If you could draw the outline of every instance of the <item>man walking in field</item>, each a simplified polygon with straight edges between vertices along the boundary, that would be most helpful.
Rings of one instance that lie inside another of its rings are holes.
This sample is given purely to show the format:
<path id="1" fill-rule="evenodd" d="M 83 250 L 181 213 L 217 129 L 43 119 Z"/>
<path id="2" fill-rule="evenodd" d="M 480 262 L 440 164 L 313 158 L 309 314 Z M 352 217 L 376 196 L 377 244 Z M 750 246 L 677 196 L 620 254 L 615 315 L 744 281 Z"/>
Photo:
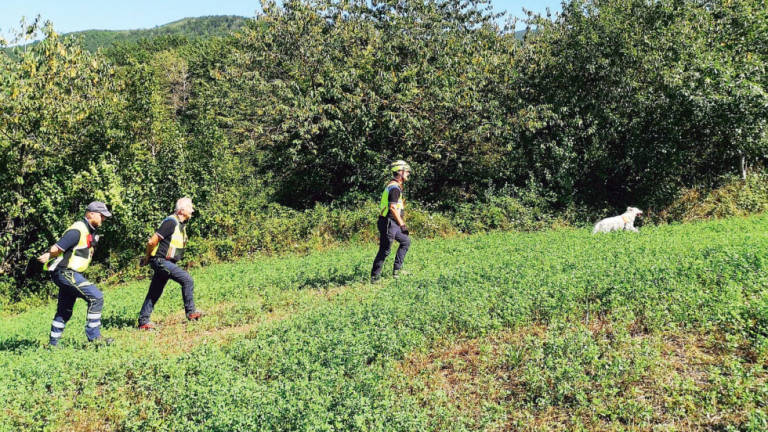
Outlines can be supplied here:
<path id="1" fill-rule="evenodd" d="M 405 256 L 410 245 L 409 232 L 404 219 L 404 208 L 403 187 L 405 182 L 410 178 L 411 168 L 405 161 L 399 160 L 390 164 L 390 170 L 393 176 L 392 180 L 386 185 L 381 197 L 379 214 L 377 225 L 380 236 L 379 249 L 373 263 L 371 278 L 372 283 L 379 281 L 384 262 L 390 252 L 392 243 L 395 239 L 399 244 L 394 263 L 393 275 L 396 279 L 401 272 Z"/>
<path id="2" fill-rule="evenodd" d="M 154 272 L 147 295 L 140 312 L 138 322 L 140 330 L 153 330 L 154 324 L 149 320 L 154 307 L 162 294 L 167 281 L 171 279 L 180 284 L 187 320 L 198 320 L 202 314 L 196 310 L 194 302 L 194 283 L 189 273 L 176 264 L 183 258 L 184 249 L 187 243 L 186 224 L 194 211 L 192 201 L 189 197 L 179 198 L 176 204 L 174 213 L 163 220 L 156 232 L 150 237 L 147 243 L 146 254 L 142 261 L 142 265 L 150 264 Z"/>
<path id="3" fill-rule="evenodd" d="M 45 264 L 45 269 L 51 272 L 52 281 L 59 287 L 57 309 L 52 322 L 49 342 L 50 346 L 57 346 L 63 334 L 66 324 L 73 314 L 73 306 L 77 298 L 82 298 L 88 303 L 85 332 L 89 342 L 102 341 L 108 345 L 113 339 L 103 339 L 100 332 L 103 303 L 103 293 L 82 275 L 90 264 L 98 238 L 94 233 L 111 214 L 103 202 L 93 201 L 86 208 L 84 218 L 72 224 L 59 240 L 45 253 L 38 257 L 38 261 Z"/>

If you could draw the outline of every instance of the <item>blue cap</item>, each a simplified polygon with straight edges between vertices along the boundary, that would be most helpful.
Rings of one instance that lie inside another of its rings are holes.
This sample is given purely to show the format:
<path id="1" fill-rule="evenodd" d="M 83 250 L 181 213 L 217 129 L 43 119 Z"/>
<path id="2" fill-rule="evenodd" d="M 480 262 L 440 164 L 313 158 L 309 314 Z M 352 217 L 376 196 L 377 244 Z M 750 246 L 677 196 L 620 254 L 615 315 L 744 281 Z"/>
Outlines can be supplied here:
<path id="1" fill-rule="evenodd" d="M 96 212 L 101 214 L 106 217 L 111 217 L 112 213 L 108 210 L 106 204 L 102 202 L 98 201 L 92 201 L 86 208 L 86 212 Z"/>

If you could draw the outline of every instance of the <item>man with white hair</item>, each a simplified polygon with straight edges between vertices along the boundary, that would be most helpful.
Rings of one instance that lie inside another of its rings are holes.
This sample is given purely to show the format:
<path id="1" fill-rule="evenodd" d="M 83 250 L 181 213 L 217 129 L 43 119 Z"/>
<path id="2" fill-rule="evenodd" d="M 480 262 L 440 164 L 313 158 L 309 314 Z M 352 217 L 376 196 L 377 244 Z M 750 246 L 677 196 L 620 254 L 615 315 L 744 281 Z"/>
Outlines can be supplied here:
<path id="1" fill-rule="evenodd" d="M 103 294 L 96 285 L 87 280 L 82 273 L 89 267 L 99 236 L 94 234 L 104 220 L 112 215 L 103 202 L 93 201 L 86 207 L 84 217 L 71 225 L 59 240 L 46 252 L 37 258 L 39 262 L 44 263 L 44 269 L 50 272 L 52 280 L 59 288 L 57 309 L 52 322 L 49 345 L 53 347 L 58 346 L 66 325 L 73 313 L 73 307 L 77 298 L 83 298 L 87 303 L 87 318 L 85 332 L 89 341 L 111 343 L 111 338 L 103 339 L 100 332 L 103 303 Z"/>
<path id="2" fill-rule="evenodd" d="M 174 214 L 164 219 L 157 230 L 149 239 L 147 243 L 146 254 L 142 261 L 142 265 L 150 264 L 154 272 L 147 295 L 140 312 L 138 322 L 140 330 L 153 330 L 154 324 L 149 320 L 154 307 L 162 294 L 167 281 L 171 279 L 180 284 L 187 320 L 198 320 L 202 314 L 196 310 L 194 302 L 194 283 L 189 273 L 177 265 L 177 262 L 183 258 L 184 249 L 187 243 L 186 224 L 194 211 L 192 201 L 188 196 L 177 200 Z"/>

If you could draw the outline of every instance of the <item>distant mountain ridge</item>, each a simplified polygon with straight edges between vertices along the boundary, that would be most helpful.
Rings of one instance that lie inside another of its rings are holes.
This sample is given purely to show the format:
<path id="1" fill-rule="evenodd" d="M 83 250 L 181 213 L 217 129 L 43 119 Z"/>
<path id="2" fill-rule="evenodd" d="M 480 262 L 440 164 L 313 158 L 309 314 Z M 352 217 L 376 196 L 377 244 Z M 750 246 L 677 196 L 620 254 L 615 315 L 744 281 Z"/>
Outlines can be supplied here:
<path id="1" fill-rule="evenodd" d="M 106 48 L 118 42 L 134 42 L 140 39 L 162 36 L 185 36 L 191 38 L 204 38 L 227 35 L 231 32 L 239 29 L 246 23 L 249 18 L 231 15 L 192 17 L 182 19 L 152 28 L 146 29 L 124 30 L 89 30 L 67 33 L 62 36 L 82 38 L 83 47 L 91 51 L 95 51 L 100 48 Z"/>
<path id="2" fill-rule="evenodd" d="M 191 39 L 224 36 L 243 27 L 250 18 L 234 15 L 214 15 L 216 16 L 187 17 L 148 29 L 110 30 L 92 29 L 61 34 L 65 37 L 74 37 L 81 38 L 83 47 L 88 50 L 94 52 L 100 48 L 107 48 L 117 43 L 126 43 L 135 42 L 141 39 L 149 39 L 162 36 L 184 36 Z M 519 30 L 514 32 L 514 36 L 519 40 L 523 40 L 527 30 Z M 10 52 L 12 48 L 0 48 L 3 51 Z M 537 33 L 534 28 L 531 33 Z"/>

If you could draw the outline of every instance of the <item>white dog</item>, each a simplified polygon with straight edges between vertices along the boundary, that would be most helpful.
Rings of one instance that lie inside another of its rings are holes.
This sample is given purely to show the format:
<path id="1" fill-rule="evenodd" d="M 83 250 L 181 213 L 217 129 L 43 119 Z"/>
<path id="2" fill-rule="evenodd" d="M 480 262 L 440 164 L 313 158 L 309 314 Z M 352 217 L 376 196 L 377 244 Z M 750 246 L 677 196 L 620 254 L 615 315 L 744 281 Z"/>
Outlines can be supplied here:
<path id="1" fill-rule="evenodd" d="M 628 207 L 625 213 L 621 215 L 607 218 L 601 220 L 595 224 L 592 234 L 600 232 L 609 232 L 622 229 L 635 232 L 639 231 L 634 226 L 634 222 L 637 215 L 642 214 L 642 211 L 634 207 Z"/>

